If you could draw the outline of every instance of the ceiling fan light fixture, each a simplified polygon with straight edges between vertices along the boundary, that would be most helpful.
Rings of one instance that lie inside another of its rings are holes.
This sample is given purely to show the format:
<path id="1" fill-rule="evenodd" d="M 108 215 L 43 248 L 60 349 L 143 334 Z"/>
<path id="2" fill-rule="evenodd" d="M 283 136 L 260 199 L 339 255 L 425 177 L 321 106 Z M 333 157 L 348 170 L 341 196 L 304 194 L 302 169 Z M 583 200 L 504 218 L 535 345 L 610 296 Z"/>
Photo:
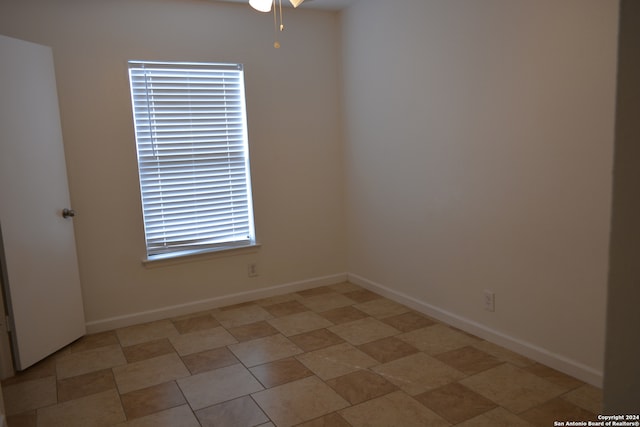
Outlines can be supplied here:
<path id="1" fill-rule="evenodd" d="M 262 12 L 270 12 L 273 4 L 274 26 L 275 39 L 274 44 L 274 48 L 280 48 L 280 44 L 278 40 L 278 33 L 284 31 L 283 17 L 282 4 L 283 0 L 249 0 L 250 6 L 256 10 Z M 289 0 L 292 6 L 296 8 L 302 4 L 306 0 Z M 278 23 L 278 16 L 279 18 L 279 26 Z"/>
<path id="2" fill-rule="evenodd" d="M 271 10 L 272 4 L 272 0 L 249 0 L 249 3 L 251 7 L 258 11 L 263 12 L 270 12 Z"/>

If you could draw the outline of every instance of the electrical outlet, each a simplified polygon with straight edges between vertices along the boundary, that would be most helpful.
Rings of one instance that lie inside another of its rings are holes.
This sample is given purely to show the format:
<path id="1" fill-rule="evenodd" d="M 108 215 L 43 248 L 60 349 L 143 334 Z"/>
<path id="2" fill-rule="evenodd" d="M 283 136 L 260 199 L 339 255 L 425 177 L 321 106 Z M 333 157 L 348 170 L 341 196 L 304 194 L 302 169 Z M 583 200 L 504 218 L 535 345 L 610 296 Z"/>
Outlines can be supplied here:
<path id="1" fill-rule="evenodd" d="M 247 267 L 248 277 L 254 277 L 258 276 L 257 264 L 255 263 L 249 263 Z"/>
<path id="2" fill-rule="evenodd" d="M 484 290 L 484 308 L 486 311 L 493 312 L 495 311 L 495 293 L 489 290 Z"/>

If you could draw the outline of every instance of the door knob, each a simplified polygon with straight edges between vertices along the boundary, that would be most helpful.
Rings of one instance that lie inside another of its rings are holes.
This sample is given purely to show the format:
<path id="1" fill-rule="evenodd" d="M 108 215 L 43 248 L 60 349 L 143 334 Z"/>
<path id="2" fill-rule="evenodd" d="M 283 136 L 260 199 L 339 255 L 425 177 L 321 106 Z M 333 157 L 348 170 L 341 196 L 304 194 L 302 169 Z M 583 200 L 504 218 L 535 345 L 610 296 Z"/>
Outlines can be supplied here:
<path id="1" fill-rule="evenodd" d="M 74 217 L 76 214 L 74 210 L 72 209 L 64 208 L 62 211 L 62 217 L 65 218 Z"/>

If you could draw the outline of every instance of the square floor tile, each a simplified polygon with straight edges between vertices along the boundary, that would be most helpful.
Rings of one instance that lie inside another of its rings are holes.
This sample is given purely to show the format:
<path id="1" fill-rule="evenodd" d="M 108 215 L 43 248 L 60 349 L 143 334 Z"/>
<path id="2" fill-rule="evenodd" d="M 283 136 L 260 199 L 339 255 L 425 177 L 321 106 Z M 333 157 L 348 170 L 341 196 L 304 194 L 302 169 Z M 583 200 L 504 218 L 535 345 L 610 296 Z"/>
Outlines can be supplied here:
<path id="1" fill-rule="evenodd" d="M 106 368 L 105 370 L 94 372 L 57 381 L 58 402 L 62 402 L 97 393 L 116 388 L 116 385 L 112 371 Z"/>
<path id="2" fill-rule="evenodd" d="M 319 313 L 320 315 L 331 322 L 336 325 L 362 319 L 370 316 L 369 315 L 355 308 L 351 307 L 343 307 Z"/>
<path id="3" fill-rule="evenodd" d="M 405 342 L 394 337 L 388 337 L 358 346 L 360 350 L 372 357 L 381 363 L 385 363 L 419 352 L 416 348 L 410 345 Z"/>
<path id="4" fill-rule="evenodd" d="M 244 302 L 238 303 L 221 307 L 220 307 L 215 311 L 218 312 L 229 311 L 238 309 L 252 307 L 256 305 L 255 301 L 246 301 Z"/>
<path id="5" fill-rule="evenodd" d="M 365 370 L 361 370 L 349 374 L 328 380 L 327 384 L 337 392 L 341 396 L 353 405 L 355 405 L 371 399 L 385 395 L 398 390 L 396 386 L 377 374 Z"/>
<path id="6" fill-rule="evenodd" d="M 127 419 L 139 418 L 150 414 L 174 407 L 186 404 L 185 400 L 180 389 L 174 381 L 161 384 L 121 395 L 121 400 Z"/>
<path id="7" fill-rule="evenodd" d="M 309 310 L 306 306 L 302 305 L 298 300 L 292 300 L 268 306 L 262 307 L 274 317 L 280 317 L 299 313 L 304 312 Z"/>
<path id="8" fill-rule="evenodd" d="M 193 410 L 197 410 L 258 391 L 264 389 L 246 368 L 239 364 L 227 367 L 209 371 L 178 380 L 178 384 L 183 393 Z"/>
<path id="9" fill-rule="evenodd" d="M 113 368 L 115 379 L 118 389 L 122 394 L 160 384 L 191 375 L 177 354 L 173 353 Z"/>
<path id="10" fill-rule="evenodd" d="M 394 328 L 371 317 L 361 319 L 327 328 L 332 332 L 354 345 L 358 345 L 395 335 L 399 334 L 399 331 Z"/>
<path id="11" fill-rule="evenodd" d="M 465 386 L 497 403 L 516 414 L 522 412 L 549 400 L 563 393 L 563 388 L 514 366 L 510 364 L 504 364 L 480 373 L 460 381 Z"/>
<path id="12" fill-rule="evenodd" d="M 361 290 L 364 288 L 349 282 L 342 282 L 344 283 L 340 283 L 328 286 L 329 289 L 335 292 L 343 293 L 356 291 Z"/>
<path id="13" fill-rule="evenodd" d="M 333 292 L 300 299 L 301 304 L 311 310 L 318 312 L 322 312 L 341 307 L 348 306 L 355 304 L 357 302 L 342 294 Z"/>
<path id="14" fill-rule="evenodd" d="M 349 406 L 347 402 L 328 386 L 316 377 L 312 376 L 259 392 L 251 395 L 262 409 L 278 427 L 284 427 L 291 426 L 328 414 Z"/>
<path id="15" fill-rule="evenodd" d="M 164 338 L 159 340 L 151 341 L 122 348 L 123 352 L 128 363 L 132 363 L 175 352 L 175 349 L 168 339 Z"/>
<path id="16" fill-rule="evenodd" d="M 256 426 L 263 423 L 269 422 L 269 419 L 253 400 L 250 396 L 246 396 L 219 404 L 197 411 L 196 415 L 202 426 L 203 427 L 232 426 Z"/>
<path id="17" fill-rule="evenodd" d="M 56 368 L 58 379 L 62 379 L 123 365 L 127 363 L 121 348 L 119 345 L 111 345 L 80 352 L 68 354 L 57 359 Z"/>
<path id="18" fill-rule="evenodd" d="M 259 322 L 253 323 L 229 329 L 228 332 L 236 338 L 240 342 L 247 341 L 272 335 L 279 333 L 278 331 L 265 321 L 261 321 Z"/>
<path id="19" fill-rule="evenodd" d="M 476 348 L 471 346 L 467 346 L 439 354 L 434 356 L 437 359 L 468 375 L 472 375 L 494 367 L 500 365 L 502 362 L 495 357 Z"/>
<path id="20" fill-rule="evenodd" d="M 408 332 L 430 326 L 435 325 L 437 322 L 418 313 L 411 311 L 405 313 L 389 317 L 382 319 L 383 322 L 386 323 L 402 332 Z"/>
<path id="21" fill-rule="evenodd" d="M 271 325 L 280 331 L 283 335 L 288 336 L 296 335 L 313 330 L 318 329 L 325 328 L 333 324 L 316 313 L 309 311 L 300 313 L 281 317 L 268 321 Z"/>
<path id="22" fill-rule="evenodd" d="M 220 325 L 218 321 L 217 321 L 210 312 L 205 314 L 200 314 L 195 316 L 191 316 L 174 319 L 173 320 L 174 325 L 180 334 L 190 333 L 209 329 L 214 328 Z"/>
<path id="23" fill-rule="evenodd" d="M 522 369 L 557 385 L 568 391 L 584 385 L 583 382 L 563 373 L 541 364 L 536 363 Z"/>
<path id="24" fill-rule="evenodd" d="M 220 368 L 240 363 L 238 359 L 225 347 L 221 348 L 195 353 L 182 357 L 183 362 L 192 374 L 196 374 L 211 370 Z"/>
<path id="25" fill-rule="evenodd" d="M 45 407 L 37 410 L 38 425 L 50 427 L 78 427 L 112 425 L 124 421 L 126 418 L 121 405 L 119 396 L 117 391 L 113 389 L 55 405 Z"/>
<path id="26" fill-rule="evenodd" d="M 373 292 L 363 289 L 359 289 L 361 290 L 357 290 L 345 293 L 344 295 L 357 303 L 362 303 L 374 300 L 375 299 L 382 298 L 381 296 Z"/>
<path id="27" fill-rule="evenodd" d="M 589 385 L 585 385 L 565 394 L 563 398 L 572 403 L 582 408 L 595 414 L 602 414 L 602 403 L 603 399 L 602 394 L 602 389 Z"/>
<path id="28" fill-rule="evenodd" d="M 228 347 L 234 354 L 245 366 L 250 367 L 289 357 L 303 352 L 299 348 L 288 339 L 280 334 L 267 337 L 235 344 Z"/>
<path id="29" fill-rule="evenodd" d="M 326 415 L 301 424 L 298 424 L 297 427 L 352 427 L 342 416 L 337 413 L 333 413 Z"/>
<path id="30" fill-rule="evenodd" d="M 449 426 L 448 422 L 401 391 L 398 391 L 343 410 L 339 412 L 352 426 L 383 427 L 396 426 L 411 427 L 417 427 L 428 426 L 432 427 Z"/>
<path id="31" fill-rule="evenodd" d="M 295 357 L 318 376 L 324 380 L 333 378 L 376 365 L 377 361 L 348 343 L 345 343 L 310 352 Z"/>
<path id="32" fill-rule="evenodd" d="M 328 286 L 321 286 L 323 287 L 318 287 L 297 292 L 298 295 L 303 298 L 315 296 L 323 294 L 335 292 Z"/>
<path id="33" fill-rule="evenodd" d="M 281 303 L 295 300 L 301 297 L 294 293 L 286 293 L 288 294 L 277 295 L 270 297 L 265 298 L 254 301 L 257 305 L 263 306 L 261 307 L 266 307 Z"/>
<path id="34" fill-rule="evenodd" d="M 497 404 L 462 385 L 458 383 L 452 383 L 447 385 L 425 393 L 413 397 L 433 411 L 450 422 L 456 424 L 489 411 L 497 407 Z"/>
<path id="35" fill-rule="evenodd" d="M 526 367 L 534 364 L 534 361 L 512 351 L 490 342 L 482 340 L 473 344 L 473 347 L 492 355 L 503 362 L 508 362 L 518 367 Z"/>
<path id="36" fill-rule="evenodd" d="M 117 336 L 115 331 L 108 331 L 94 334 L 86 335 L 82 337 L 69 346 L 70 352 L 75 352 L 84 351 L 115 344 L 120 344 Z"/>
<path id="37" fill-rule="evenodd" d="M 237 308 L 226 310 L 214 313 L 214 317 L 227 329 L 273 318 L 274 317 L 262 307 L 255 304 L 238 306 Z"/>
<path id="38" fill-rule="evenodd" d="M 326 329 L 319 329 L 313 331 L 289 337 L 290 340 L 304 351 L 312 351 L 334 345 L 339 344 L 344 342 L 344 340 L 338 336 Z"/>
<path id="39" fill-rule="evenodd" d="M 535 425 L 546 425 L 553 426 L 555 421 L 565 420 L 578 421 L 598 421 L 596 415 L 581 408 L 563 399 L 556 398 L 519 414 L 520 417 Z"/>
<path id="40" fill-rule="evenodd" d="M 207 350 L 223 347 L 227 345 L 237 343 L 237 341 L 224 327 L 216 327 L 216 328 L 185 334 L 170 338 L 171 343 L 179 355 L 183 356 Z"/>
<path id="41" fill-rule="evenodd" d="M 288 358 L 250 368 L 251 373 L 267 388 L 269 388 L 297 380 L 313 375 L 313 373 L 304 365 L 294 358 Z"/>
<path id="42" fill-rule="evenodd" d="M 472 337 L 467 334 L 456 331 L 449 327 L 442 324 L 438 324 L 409 332 L 398 336 L 398 338 L 431 355 L 442 353 L 464 347 L 479 342 L 479 339 Z"/>
<path id="43" fill-rule="evenodd" d="M 169 320 L 161 320 L 159 321 L 136 325 L 116 330 L 117 335 L 122 346 L 125 347 L 149 341 L 152 341 L 164 338 L 170 338 L 179 334 L 173 323 Z"/>
<path id="44" fill-rule="evenodd" d="M 33 365 L 24 371 L 16 372 L 14 376 L 1 380 L 2 387 L 4 387 L 26 381 L 45 378 L 45 377 L 56 376 L 56 357 L 49 357 Z"/>
<path id="45" fill-rule="evenodd" d="M 501 407 L 498 407 L 485 413 L 456 425 L 456 427 L 534 427 L 533 425 L 516 415 Z"/>
<path id="46" fill-rule="evenodd" d="M 464 374 L 432 357 L 422 353 L 418 353 L 381 365 L 373 367 L 372 370 L 376 372 L 395 384 L 410 395 L 414 395 L 437 388 L 464 378 Z"/>
<path id="47" fill-rule="evenodd" d="M 384 318 L 401 314 L 410 311 L 409 308 L 386 298 L 379 298 L 366 302 L 355 305 L 354 307 L 376 318 Z"/>
<path id="48" fill-rule="evenodd" d="M 3 390 L 5 409 L 7 415 L 12 415 L 17 414 L 38 408 L 54 404 L 57 402 L 56 379 L 54 375 L 49 377 L 41 378 L 22 382 L 7 386 L 3 386 Z"/>
<path id="49" fill-rule="evenodd" d="M 449 328 L 455 331 L 463 334 L 477 341 L 482 341 L 482 339 L 473 334 L 468 332 L 464 330 L 450 325 L 445 325 Z"/>
<path id="50" fill-rule="evenodd" d="M 191 410 L 188 405 L 183 405 L 142 417 L 134 419 L 124 423 L 118 424 L 117 427 L 200 427 L 200 425 L 194 414 Z"/>

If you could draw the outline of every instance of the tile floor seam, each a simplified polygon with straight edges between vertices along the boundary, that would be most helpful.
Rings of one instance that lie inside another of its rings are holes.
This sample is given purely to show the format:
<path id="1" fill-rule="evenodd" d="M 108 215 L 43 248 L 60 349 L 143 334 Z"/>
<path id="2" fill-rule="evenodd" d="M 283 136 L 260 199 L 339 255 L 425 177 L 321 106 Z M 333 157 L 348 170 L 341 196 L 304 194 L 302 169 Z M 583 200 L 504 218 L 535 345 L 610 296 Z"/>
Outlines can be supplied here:
<path id="1" fill-rule="evenodd" d="M 253 396 L 254 393 L 252 393 L 248 395 L 249 397 L 254 403 L 262 412 L 267 418 L 269 421 L 270 422 L 275 424 L 275 423 L 271 418 L 264 410 L 255 399 Z M 267 389 L 266 387 L 265 390 Z M 263 424 L 265 424 L 264 422 Z"/>
<path id="2" fill-rule="evenodd" d="M 295 354 L 294 356 L 285 357 L 274 361 L 268 362 L 263 363 L 263 364 L 250 367 L 246 366 L 239 358 L 239 363 L 243 364 L 244 367 L 264 389 L 263 391 L 270 388 L 260 380 L 254 373 L 251 368 L 255 368 L 259 366 L 264 366 L 281 360 L 285 360 L 291 357 L 295 358 Z M 270 422 L 277 426 L 275 422 L 269 415 L 261 405 L 255 400 L 254 395 L 256 392 L 248 395 L 257 406 L 262 412 L 268 418 Z M 289 339 L 288 336 L 284 338 Z"/>
<path id="3" fill-rule="evenodd" d="M 177 381 L 178 380 L 174 380 L 175 383 L 182 396 L 185 401 L 184 405 L 188 405 L 189 409 L 193 415 L 196 419 L 198 423 L 202 427 L 202 425 L 197 415 L 196 411 L 189 402 L 184 393 L 184 392 Z"/>
<path id="4" fill-rule="evenodd" d="M 116 390 L 118 390 L 118 397 L 120 404 L 121 407 L 125 416 L 125 422 L 129 421 L 129 418 L 126 412 L 125 406 L 122 400 L 123 396 L 123 394 L 119 392 L 119 391 L 117 388 L 117 383 L 116 386 Z M 112 374 L 115 378 L 115 375 L 112 371 Z M 113 368 L 110 369 L 113 370 Z"/>

